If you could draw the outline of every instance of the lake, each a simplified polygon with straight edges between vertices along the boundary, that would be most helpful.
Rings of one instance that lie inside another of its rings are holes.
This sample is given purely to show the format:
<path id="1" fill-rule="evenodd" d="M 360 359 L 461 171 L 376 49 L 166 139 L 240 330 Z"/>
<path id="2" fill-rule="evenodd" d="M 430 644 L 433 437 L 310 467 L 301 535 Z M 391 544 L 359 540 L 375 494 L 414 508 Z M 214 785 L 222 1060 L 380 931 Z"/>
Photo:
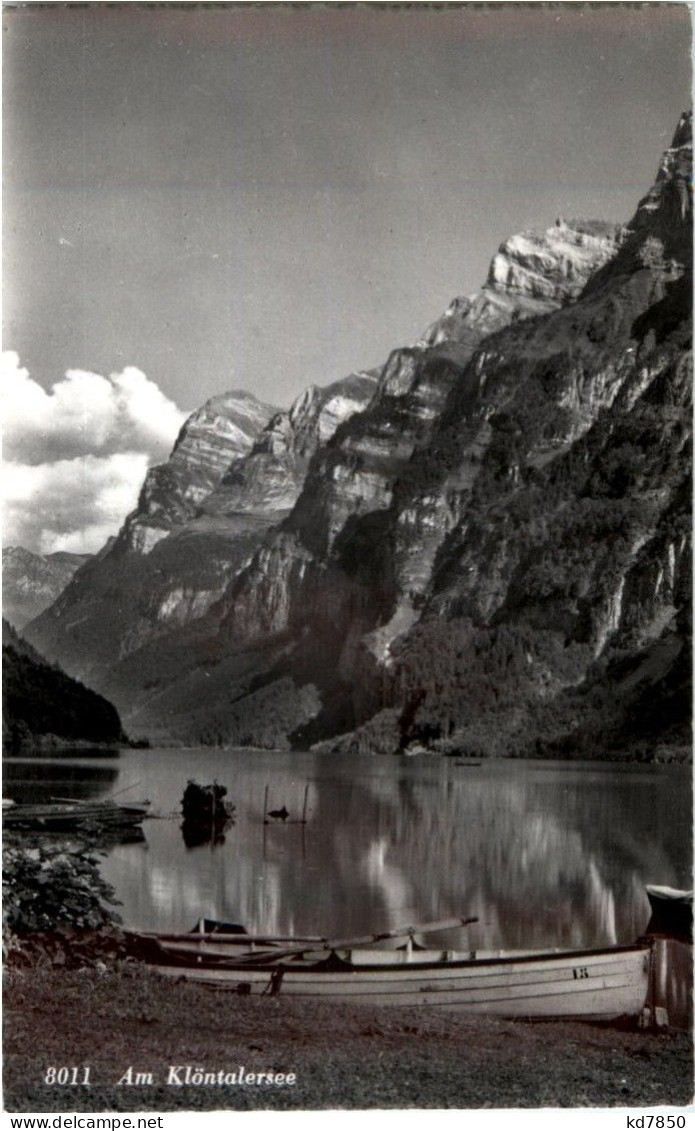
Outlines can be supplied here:
<path id="1" fill-rule="evenodd" d="M 156 818 L 145 820 L 143 841 L 110 847 L 102 864 L 103 876 L 114 886 L 126 926 L 172 931 L 190 929 L 201 915 L 243 922 L 250 932 L 348 935 L 455 916 L 476 915 L 480 921 L 465 930 L 466 945 L 473 947 L 589 947 L 631 942 L 644 931 L 649 917 L 645 883 L 691 887 L 692 832 L 691 767 L 528 761 L 493 761 L 458 767 L 451 758 L 343 758 L 327 755 L 199 748 L 126 751 L 110 757 L 62 756 L 53 758 L 5 760 L 4 794 L 16 800 L 45 800 L 51 796 L 107 797 L 132 784 L 123 799 L 150 798 Z M 221 844 L 186 847 L 181 831 L 180 802 L 188 778 L 224 784 L 237 810 Z M 263 824 L 266 787 L 269 809 L 286 807 L 292 820 L 300 819 L 307 787 L 307 824 Z M 463 941 L 453 935 L 445 945 Z"/>

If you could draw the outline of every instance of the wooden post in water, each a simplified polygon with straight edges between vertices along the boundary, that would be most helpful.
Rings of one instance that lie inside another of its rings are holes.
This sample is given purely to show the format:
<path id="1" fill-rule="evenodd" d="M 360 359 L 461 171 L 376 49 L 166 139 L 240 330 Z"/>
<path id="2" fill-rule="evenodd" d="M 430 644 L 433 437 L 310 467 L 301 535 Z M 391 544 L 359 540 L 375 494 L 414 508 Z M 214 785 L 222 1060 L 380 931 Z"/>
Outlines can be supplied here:
<path id="1" fill-rule="evenodd" d="M 308 799 L 308 782 L 305 786 L 303 806 L 302 817 L 301 823 L 305 826 L 306 823 L 307 803 Z"/>
<path id="2" fill-rule="evenodd" d="M 268 794 L 269 788 L 267 783 L 265 789 L 264 797 L 263 816 L 263 824 L 266 825 L 268 824 L 268 820 L 267 816 L 268 810 Z"/>

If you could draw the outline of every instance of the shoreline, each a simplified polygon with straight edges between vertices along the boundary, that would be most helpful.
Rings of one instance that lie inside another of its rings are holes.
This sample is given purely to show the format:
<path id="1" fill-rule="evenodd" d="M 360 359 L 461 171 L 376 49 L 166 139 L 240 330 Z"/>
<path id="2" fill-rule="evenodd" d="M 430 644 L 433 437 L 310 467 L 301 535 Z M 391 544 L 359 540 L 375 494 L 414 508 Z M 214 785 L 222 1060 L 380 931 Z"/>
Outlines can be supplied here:
<path id="1" fill-rule="evenodd" d="M 512 756 L 487 755 L 483 754 L 469 755 L 463 753 L 426 749 L 413 753 L 399 752 L 386 753 L 375 751 L 339 753 L 314 747 L 309 749 L 248 746 L 163 743 L 134 741 L 130 743 L 101 743 L 84 740 L 62 741 L 22 746 L 19 750 L 4 754 L 3 761 L 31 760 L 33 756 L 43 760 L 64 756 L 115 756 L 133 751 L 152 753 L 164 751 L 180 752 L 199 750 L 247 754 L 251 757 L 259 755 L 312 755 L 344 761 L 371 759 L 421 764 L 423 761 L 469 767 L 508 762 L 521 763 L 534 762 L 594 766 L 647 766 L 680 767 L 693 765 L 693 749 L 681 746 L 657 750 L 655 757 L 647 758 L 640 752 L 627 756 L 622 750 L 611 757 L 610 752 L 596 758 L 584 755 L 560 756 L 555 753 Z"/>
<path id="2" fill-rule="evenodd" d="M 612 1025 L 576 1021 L 510 1021 L 459 1014 L 430 1007 L 396 1007 L 298 1002 L 280 998 L 248 998 L 182 981 L 173 982 L 134 961 L 70 969 L 51 967 L 6 970 L 4 996 L 4 1082 L 6 1111 L 287 1110 L 346 1108 L 492 1108 L 685 1106 L 694 1096 L 690 1034 L 669 1030 L 643 1031 L 634 1024 Z M 89 1088 L 46 1085 L 41 1073 L 50 1065 L 89 1067 Z M 282 1083 L 254 1080 L 258 1073 L 284 1076 Z M 216 1073 L 223 1082 L 197 1082 Z"/>

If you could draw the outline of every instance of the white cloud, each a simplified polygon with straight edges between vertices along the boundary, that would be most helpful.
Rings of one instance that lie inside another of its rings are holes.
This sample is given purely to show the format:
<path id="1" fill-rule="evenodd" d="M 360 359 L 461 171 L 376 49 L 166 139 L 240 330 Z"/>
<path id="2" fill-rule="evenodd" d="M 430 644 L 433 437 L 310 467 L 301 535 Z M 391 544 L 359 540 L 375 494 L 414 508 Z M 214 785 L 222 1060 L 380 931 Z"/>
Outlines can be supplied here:
<path id="1" fill-rule="evenodd" d="M 135 505 L 148 466 L 167 458 L 185 416 L 154 382 L 133 366 L 107 377 L 72 369 L 47 392 L 20 365 L 17 353 L 2 354 L 4 543 L 47 553 L 62 550 L 96 553 L 120 526 L 125 516 Z"/>
<path id="2" fill-rule="evenodd" d="M 125 516 L 135 505 L 148 465 L 147 455 L 140 453 L 122 453 L 101 458 L 90 455 L 80 458 L 36 465 L 6 462 L 3 469 L 4 521 L 4 543 L 10 545 L 20 545 L 46 553 L 62 550 L 95 553 L 120 526 Z"/>
<path id="3" fill-rule="evenodd" d="M 186 416 L 140 369 L 129 367 L 108 377 L 82 370 L 70 370 L 47 393 L 20 364 L 17 353 L 8 351 L 2 354 L 1 387 L 5 457 L 30 464 L 35 464 L 89 454 L 110 455 L 125 451 L 147 452 L 152 461 L 166 457 Z"/>

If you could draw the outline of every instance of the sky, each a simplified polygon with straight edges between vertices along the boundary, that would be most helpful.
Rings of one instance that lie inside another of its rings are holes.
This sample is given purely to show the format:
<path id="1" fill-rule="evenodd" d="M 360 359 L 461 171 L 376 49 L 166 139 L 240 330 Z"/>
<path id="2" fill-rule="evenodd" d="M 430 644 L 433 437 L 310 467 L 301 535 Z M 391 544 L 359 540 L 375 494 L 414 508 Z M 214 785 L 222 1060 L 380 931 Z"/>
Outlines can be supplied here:
<path id="1" fill-rule="evenodd" d="M 31 4 L 4 8 L 4 300 L 5 400 L 27 395 L 27 382 L 47 391 L 51 414 L 83 412 L 83 434 L 91 432 L 89 385 L 65 374 L 89 374 L 110 386 L 115 402 L 137 393 L 122 375 L 137 372 L 168 404 L 156 441 L 124 425 L 129 411 L 115 412 L 112 449 L 76 451 L 69 419 L 64 452 L 55 423 L 46 452 L 38 453 L 13 414 L 14 464 L 23 469 L 83 459 L 108 460 L 122 491 L 111 491 L 113 514 L 136 497 L 140 468 L 162 457 L 184 415 L 218 392 L 243 387 L 269 403 L 285 406 L 305 388 L 384 362 L 392 348 L 414 341 L 455 295 L 472 292 L 483 283 L 492 254 L 507 236 L 528 226 L 548 227 L 558 215 L 627 220 L 648 187 L 690 95 L 690 25 L 686 5 L 534 5 L 241 7 Z M 35 548 L 92 548 L 111 521 L 88 491 L 89 464 L 81 469 L 83 515 L 6 527 L 6 539 L 23 537 Z M 38 473 L 22 471 L 15 516 L 42 502 Z"/>

